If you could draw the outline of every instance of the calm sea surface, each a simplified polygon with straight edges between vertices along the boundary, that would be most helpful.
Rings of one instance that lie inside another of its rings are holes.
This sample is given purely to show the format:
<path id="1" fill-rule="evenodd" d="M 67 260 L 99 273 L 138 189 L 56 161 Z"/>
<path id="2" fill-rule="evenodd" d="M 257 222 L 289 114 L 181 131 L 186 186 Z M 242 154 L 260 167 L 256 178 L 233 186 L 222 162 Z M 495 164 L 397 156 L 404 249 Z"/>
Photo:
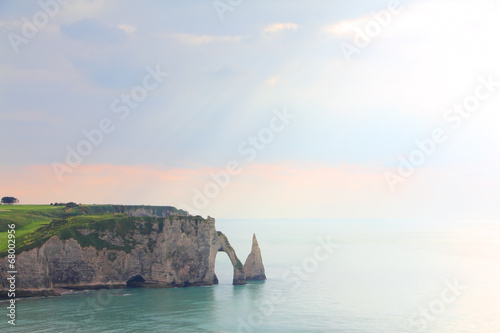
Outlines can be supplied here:
<path id="1" fill-rule="evenodd" d="M 225 253 L 217 255 L 216 271 L 221 284 L 211 287 L 164 289 L 129 289 L 93 291 L 82 294 L 48 298 L 23 300 L 17 301 L 17 319 L 15 328 L 7 324 L 6 303 L 1 303 L 0 332 L 324 332 L 375 333 L 379 332 L 500 333 L 500 221 L 319 220 L 217 220 L 216 227 L 227 235 L 241 261 L 245 260 L 251 248 L 252 233 L 256 233 L 260 244 L 268 280 L 243 286 L 232 286 L 232 267 Z"/>

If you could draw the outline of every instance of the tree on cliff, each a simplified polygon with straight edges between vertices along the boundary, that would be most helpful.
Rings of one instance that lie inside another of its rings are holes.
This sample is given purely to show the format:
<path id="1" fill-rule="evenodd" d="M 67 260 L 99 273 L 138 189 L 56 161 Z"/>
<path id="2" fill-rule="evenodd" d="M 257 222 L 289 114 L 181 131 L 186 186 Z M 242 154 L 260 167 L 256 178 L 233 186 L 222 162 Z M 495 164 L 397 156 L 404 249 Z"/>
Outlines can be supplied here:
<path id="1" fill-rule="evenodd" d="M 10 197 L 6 196 L 1 199 L 1 203 L 4 204 L 12 204 L 19 203 L 19 200 L 18 199 L 14 197 Z"/>

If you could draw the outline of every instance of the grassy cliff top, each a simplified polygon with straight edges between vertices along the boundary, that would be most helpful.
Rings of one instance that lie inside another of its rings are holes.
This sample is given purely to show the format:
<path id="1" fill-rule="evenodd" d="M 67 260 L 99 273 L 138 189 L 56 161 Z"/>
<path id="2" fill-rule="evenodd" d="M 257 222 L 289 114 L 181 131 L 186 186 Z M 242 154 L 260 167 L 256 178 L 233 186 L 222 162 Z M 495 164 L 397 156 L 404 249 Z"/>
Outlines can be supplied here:
<path id="1" fill-rule="evenodd" d="M 94 229 L 101 230 L 111 228 L 123 233 L 135 227 L 135 221 L 158 221 L 158 217 L 189 216 L 187 212 L 168 206 L 135 206 L 113 205 L 79 205 L 75 207 L 44 205 L 0 205 L 0 259 L 6 255 L 7 247 L 8 224 L 15 223 L 16 253 L 31 249 L 40 246 L 51 237 L 55 235 L 62 239 L 74 238 L 83 246 L 93 246 L 97 248 L 112 247 L 102 241 L 95 235 L 83 236 L 77 229 Z M 129 251 L 133 244 L 126 244 L 121 250 Z M 136 217 L 129 217 L 130 213 L 134 213 Z M 145 229 L 140 232 L 151 232 Z"/>

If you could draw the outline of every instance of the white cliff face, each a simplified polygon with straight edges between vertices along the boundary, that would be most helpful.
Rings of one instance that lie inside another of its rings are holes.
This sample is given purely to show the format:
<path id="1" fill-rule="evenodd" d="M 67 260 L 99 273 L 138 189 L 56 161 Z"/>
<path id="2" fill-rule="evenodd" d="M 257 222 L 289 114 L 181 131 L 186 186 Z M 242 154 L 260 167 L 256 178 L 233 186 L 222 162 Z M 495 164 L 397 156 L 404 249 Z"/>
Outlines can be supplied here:
<path id="1" fill-rule="evenodd" d="M 174 216 L 176 217 L 148 219 L 135 218 L 132 227 L 121 233 L 114 229 L 91 228 L 79 231 L 78 241 L 72 238 L 63 240 L 56 236 L 52 237 L 41 246 L 21 253 L 17 257 L 17 285 L 21 295 L 36 296 L 33 291 L 43 291 L 40 295 L 57 288 L 98 288 L 114 286 L 173 287 L 211 285 L 218 282 L 215 273 L 215 258 L 218 251 L 226 252 L 234 266 L 233 284 L 246 284 L 242 265 L 225 235 L 215 230 L 215 220 L 211 218 L 204 219 L 190 216 Z M 0 260 L 0 297 L 7 288 L 7 257 Z M 86 240 L 97 240 L 99 245 L 87 246 Z"/>
<path id="2" fill-rule="evenodd" d="M 247 281 L 252 281 L 265 280 L 266 278 L 264 266 L 262 260 L 261 251 L 255 233 L 253 236 L 252 248 L 251 252 L 247 258 L 243 267 L 244 273 L 245 273 L 245 277 Z"/>

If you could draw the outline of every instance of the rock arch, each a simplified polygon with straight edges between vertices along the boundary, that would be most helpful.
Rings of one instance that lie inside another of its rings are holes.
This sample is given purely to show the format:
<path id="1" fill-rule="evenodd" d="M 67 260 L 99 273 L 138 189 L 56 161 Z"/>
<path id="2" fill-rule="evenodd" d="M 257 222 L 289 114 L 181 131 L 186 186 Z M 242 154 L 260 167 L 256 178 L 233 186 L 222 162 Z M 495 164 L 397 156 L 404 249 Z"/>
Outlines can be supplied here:
<path id="1" fill-rule="evenodd" d="M 214 268 L 215 264 L 215 258 L 218 252 L 225 252 L 228 256 L 232 264 L 233 268 L 233 285 L 241 285 L 246 284 L 245 274 L 243 270 L 243 266 L 241 262 L 236 255 L 235 251 L 229 242 L 226 236 L 221 232 L 217 230 L 217 235 L 214 246 L 215 251 L 212 254 L 210 258 Z M 217 278 L 214 271 L 214 283 L 218 283 Z"/>

